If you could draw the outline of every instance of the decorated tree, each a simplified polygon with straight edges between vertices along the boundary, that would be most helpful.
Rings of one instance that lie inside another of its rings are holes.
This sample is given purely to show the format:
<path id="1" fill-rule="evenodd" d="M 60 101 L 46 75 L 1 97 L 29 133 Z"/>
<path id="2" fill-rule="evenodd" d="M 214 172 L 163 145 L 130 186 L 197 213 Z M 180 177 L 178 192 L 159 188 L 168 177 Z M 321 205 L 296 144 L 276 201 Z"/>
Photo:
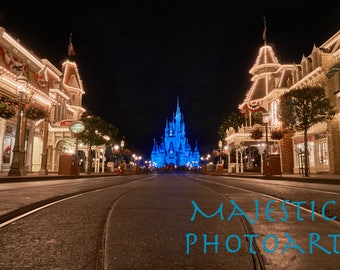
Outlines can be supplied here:
<path id="1" fill-rule="evenodd" d="M 89 146 L 88 158 L 87 163 L 88 161 L 88 174 L 92 169 L 91 156 L 92 158 L 91 146 L 109 145 L 114 141 L 118 133 L 118 129 L 116 127 L 90 112 L 86 112 L 82 114 L 82 115 L 80 120 L 85 124 L 85 130 L 81 134 L 77 135 L 79 140 L 85 144 Z"/>
<path id="2" fill-rule="evenodd" d="M 279 117 L 282 122 L 284 127 L 296 132 L 303 132 L 304 136 L 304 153 L 305 173 L 305 177 L 309 176 L 309 163 L 307 137 L 308 129 L 314 125 L 332 119 L 335 114 L 334 106 L 331 105 L 329 98 L 325 96 L 324 88 L 320 86 L 307 86 L 299 88 L 290 91 L 281 96 L 281 99 L 279 111 Z"/>

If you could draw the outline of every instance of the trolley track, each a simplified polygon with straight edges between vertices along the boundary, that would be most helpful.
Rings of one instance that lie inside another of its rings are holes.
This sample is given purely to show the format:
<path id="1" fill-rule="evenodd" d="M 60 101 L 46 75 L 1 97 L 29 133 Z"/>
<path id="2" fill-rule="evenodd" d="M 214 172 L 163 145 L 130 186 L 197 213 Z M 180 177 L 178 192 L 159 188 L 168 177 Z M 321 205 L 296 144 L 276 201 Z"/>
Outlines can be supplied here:
<path id="1" fill-rule="evenodd" d="M 29 204 L 27 204 L 10 212 L 0 216 L 0 229 L 18 220 L 36 212 L 51 206 L 58 203 L 74 198 L 85 195 L 90 193 L 102 191 L 118 187 L 124 185 L 138 182 L 147 180 L 154 177 L 149 177 L 144 179 L 138 180 L 131 180 L 127 182 L 114 182 L 106 184 L 103 186 L 99 186 L 95 183 L 95 185 L 90 187 L 85 186 L 77 191 L 70 192 L 66 192 L 59 196 L 57 191 L 54 196 L 52 195 L 42 200 L 39 200 Z M 60 184 L 52 186 L 35 188 L 32 187 L 24 190 L 27 193 L 43 193 L 48 190 L 52 188 L 56 188 L 74 186 L 74 184 L 67 183 L 69 184 Z M 23 187 L 19 189 L 24 189 Z M 82 183 L 79 184 L 83 185 Z"/>
<path id="2" fill-rule="evenodd" d="M 264 270 L 266 269 L 265 264 L 265 260 L 261 253 L 261 252 L 256 242 L 253 242 L 248 244 L 253 246 L 251 247 L 255 250 L 256 250 L 255 254 L 250 253 L 252 258 L 254 269 L 257 270 Z M 228 196 L 224 193 L 226 192 L 220 192 L 215 189 L 214 188 L 215 185 L 219 187 L 220 186 L 228 186 L 224 184 L 220 184 L 212 181 L 204 180 L 198 178 L 192 177 L 187 177 L 192 180 L 193 180 L 198 184 L 203 186 L 224 197 L 228 198 Z M 251 226 L 247 220 L 242 216 L 243 217 L 240 217 L 243 227 L 244 232 L 245 230 L 245 234 L 252 234 L 253 230 Z M 238 188 L 228 185 L 229 188 L 234 188 L 238 189 Z M 199 181 L 198 183 L 195 181 Z"/>
<path id="3" fill-rule="evenodd" d="M 100 197 L 102 193 L 112 193 L 111 191 L 119 189 L 120 191 L 113 193 L 117 195 L 112 195 L 111 203 L 107 207 L 106 212 L 107 216 L 103 215 L 101 219 L 98 232 L 97 239 L 95 264 L 95 268 L 91 267 L 91 269 L 103 269 L 102 266 L 105 261 L 105 241 L 106 229 L 109 225 L 108 223 L 110 212 L 110 208 L 113 208 L 115 204 L 126 194 L 139 187 L 149 180 L 155 177 L 153 176 L 135 180 L 131 180 L 118 183 L 113 183 L 109 185 L 106 184 L 102 187 L 95 186 L 76 192 L 48 198 L 31 204 L 11 212 L 0 217 L 0 233 L 8 227 L 15 227 L 18 223 L 21 228 L 25 218 L 38 214 L 41 212 L 45 211 L 54 206 L 55 207 L 62 204 L 68 203 L 68 201 L 83 199 L 82 200 L 89 196 L 93 197 L 95 195 Z M 1 253 L 0 258 L 0 268 L 4 266 L 6 267 L 11 262 L 5 262 Z M 35 269 L 45 269 L 38 265 L 34 265 Z M 51 239 L 48 241 L 53 244 L 57 240 Z M 19 261 L 17 267 L 22 267 L 22 265 Z M 66 269 L 78 269 L 71 266 Z M 51 269 L 48 266 L 46 269 Z M 17 264 L 15 262 L 12 266 Z M 0 242 L 2 242 L 1 237 Z"/>

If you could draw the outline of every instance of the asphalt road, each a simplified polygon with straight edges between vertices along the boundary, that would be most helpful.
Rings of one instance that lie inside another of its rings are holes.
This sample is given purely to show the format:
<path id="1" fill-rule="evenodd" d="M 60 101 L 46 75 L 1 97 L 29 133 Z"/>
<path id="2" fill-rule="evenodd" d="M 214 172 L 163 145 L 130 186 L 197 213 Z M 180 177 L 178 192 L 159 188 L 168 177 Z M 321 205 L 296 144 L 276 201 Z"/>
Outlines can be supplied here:
<path id="1" fill-rule="evenodd" d="M 240 180 L 211 176 L 164 174 L 161 175 L 119 176 L 101 178 L 40 182 L 15 184 L 1 187 L 0 210 L 3 215 L 30 202 L 37 206 L 37 202 L 57 196 L 61 199 L 71 192 L 74 196 L 39 210 L 0 229 L 0 269 L 172 269 L 338 269 L 340 246 L 340 240 L 336 241 L 340 231 L 339 225 L 325 220 L 325 216 L 315 215 L 313 219 L 310 211 L 302 210 L 298 212 L 296 206 L 288 204 L 283 207 L 281 202 L 262 194 L 264 186 L 249 179 L 242 180 L 243 186 L 235 186 Z M 339 193 L 324 190 L 322 195 L 298 186 L 287 188 L 266 183 L 285 197 L 293 196 L 298 199 L 297 193 L 309 194 L 317 201 L 322 197 L 322 203 L 339 199 Z M 255 192 L 246 190 L 247 186 L 259 189 Z M 256 213 L 256 201 L 259 205 Z"/>

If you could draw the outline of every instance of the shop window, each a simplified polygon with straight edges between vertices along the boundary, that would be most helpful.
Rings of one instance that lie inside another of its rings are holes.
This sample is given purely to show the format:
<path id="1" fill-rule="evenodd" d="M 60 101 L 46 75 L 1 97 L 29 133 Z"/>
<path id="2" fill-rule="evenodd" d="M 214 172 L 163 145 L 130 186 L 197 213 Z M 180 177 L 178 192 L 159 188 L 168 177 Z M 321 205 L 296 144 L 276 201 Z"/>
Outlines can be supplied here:
<path id="1" fill-rule="evenodd" d="M 6 136 L 4 139 L 3 150 L 4 148 L 3 155 L 3 163 L 10 163 L 11 159 L 12 149 L 12 138 Z"/>
<path id="2" fill-rule="evenodd" d="M 295 150 L 297 157 L 296 155 L 297 164 L 299 168 L 305 168 L 305 162 L 304 155 L 305 157 L 304 148 L 304 144 L 302 143 L 295 145 L 297 146 Z M 315 166 L 314 152 L 313 148 L 313 144 L 312 142 L 308 142 L 307 145 L 309 161 L 309 165 L 310 167 Z"/>
<path id="3" fill-rule="evenodd" d="M 317 144 L 318 154 L 318 158 L 320 166 L 321 165 L 327 165 L 329 164 L 328 151 L 328 147 L 327 142 L 321 142 Z"/>

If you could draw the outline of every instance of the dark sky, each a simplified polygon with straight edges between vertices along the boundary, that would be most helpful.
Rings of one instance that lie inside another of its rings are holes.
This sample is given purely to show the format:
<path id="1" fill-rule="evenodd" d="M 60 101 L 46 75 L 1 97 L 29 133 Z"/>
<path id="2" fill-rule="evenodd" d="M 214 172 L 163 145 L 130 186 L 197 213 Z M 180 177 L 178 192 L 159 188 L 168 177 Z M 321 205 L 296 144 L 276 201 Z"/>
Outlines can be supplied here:
<path id="1" fill-rule="evenodd" d="M 222 118 L 239 106 L 251 84 L 249 70 L 255 62 L 259 49 L 263 44 L 262 36 L 265 16 L 267 25 L 267 43 L 273 47 L 281 64 L 292 63 L 300 63 L 302 55 L 309 55 L 315 43 L 318 47 L 340 29 L 340 1 L 323 1 L 315 5 L 308 1 L 248 1 L 239 1 L 231 3 L 230 1 L 133 1 L 129 0 L 115 1 L 52 1 L 32 1 L 3 1 L 0 8 L 0 25 L 39 57 L 49 59 L 58 69 L 66 58 L 70 32 L 76 53 L 75 60 L 84 83 L 85 92 L 83 106 L 119 128 L 120 136 L 125 136 L 126 144 L 135 151 L 149 158 L 154 139 L 158 140 L 163 137 L 166 119 L 172 120 L 178 95 L 186 126 L 186 133 L 192 148 L 197 140 L 201 154 L 207 154 L 211 148 L 217 148 L 218 135 L 217 131 Z"/>

